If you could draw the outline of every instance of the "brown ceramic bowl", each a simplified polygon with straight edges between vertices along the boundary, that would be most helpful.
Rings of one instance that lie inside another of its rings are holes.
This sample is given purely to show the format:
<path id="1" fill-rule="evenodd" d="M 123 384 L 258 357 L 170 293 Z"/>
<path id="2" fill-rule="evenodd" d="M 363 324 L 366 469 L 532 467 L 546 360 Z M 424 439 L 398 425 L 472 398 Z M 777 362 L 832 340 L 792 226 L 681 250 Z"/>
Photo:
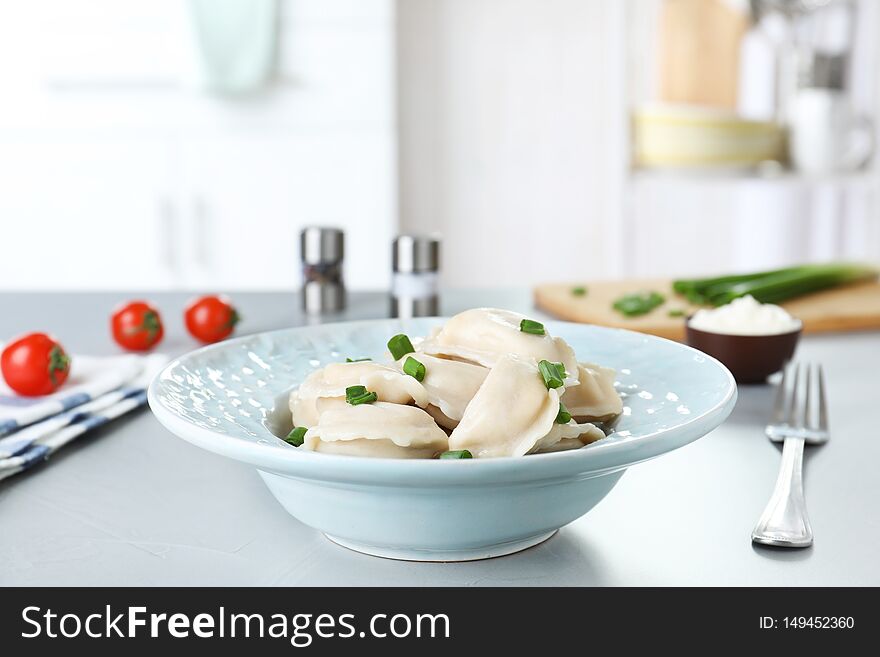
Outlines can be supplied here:
<path id="1" fill-rule="evenodd" d="M 714 333 L 692 328 L 689 317 L 686 326 L 686 338 L 687 344 L 717 359 L 729 369 L 738 383 L 764 383 L 768 376 L 781 370 L 786 363 L 792 359 L 802 331 L 801 327 L 788 333 L 767 335 L 739 335 Z"/>

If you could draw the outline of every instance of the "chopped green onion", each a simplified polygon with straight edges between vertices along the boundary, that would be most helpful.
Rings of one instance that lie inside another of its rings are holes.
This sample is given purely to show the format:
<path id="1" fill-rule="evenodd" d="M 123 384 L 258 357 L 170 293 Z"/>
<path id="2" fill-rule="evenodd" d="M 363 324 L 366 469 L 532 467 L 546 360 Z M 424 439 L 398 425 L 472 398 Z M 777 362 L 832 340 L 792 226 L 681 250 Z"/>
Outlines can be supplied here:
<path id="1" fill-rule="evenodd" d="M 541 360 L 538 365 L 539 371 L 544 380 L 545 384 L 548 389 L 555 389 L 563 386 L 564 382 L 564 369 L 561 364 L 555 363 L 545 360 Z"/>
<path id="2" fill-rule="evenodd" d="M 542 323 L 533 320 L 523 319 L 520 324 L 520 331 L 525 333 L 537 335 L 545 335 L 546 333 L 545 329 Z"/>
<path id="3" fill-rule="evenodd" d="M 443 460 L 448 459 L 472 459 L 473 457 L 470 451 L 465 449 L 466 450 L 456 450 L 448 451 L 444 452 L 439 455 L 439 459 Z"/>
<path id="4" fill-rule="evenodd" d="M 399 334 L 394 336 L 388 341 L 387 345 L 392 357 L 395 361 L 398 360 L 408 353 L 414 353 L 415 350 L 409 338 L 404 334 Z"/>
<path id="5" fill-rule="evenodd" d="M 667 314 L 668 316 L 672 318 L 685 316 L 685 311 L 681 309 L 670 309 Z"/>
<path id="6" fill-rule="evenodd" d="M 587 293 L 587 287 L 583 286 L 577 286 L 571 289 L 572 295 L 577 296 L 585 296 Z"/>
<path id="7" fill-rule="evenodd" d="M 347 357 L 345 362 L 348 363 L 354 363 L 367 361 L 371 361 L 372 359 L 368 357 L 352 359 Z"/>
<path id="8" fill-rule="evenodd" d="M 411 376 L 420 382 L 424 380 L 426 372 L 426 368 L 424 364 L 417 360 L 408 356 L 403 366 L 403 372 Z"/>
<path id="9" fill-rule="evenodd" d="M 377 401 L 378 397 L 375 392 L 369 392 L 365 394 L 357 397 L 347 397 L 346 399 L 347 403 L 354 406 L 362 404 L 369 404 Z"/>
<path id="10" fill-rule="evenodd" d="M 298 447 L 302 445 L 304 441 L 304 436 L 307 431 L 307 427 L 295 427 L 287 436 L 284 440 L 288 443 L 296 447 Z"/>
<path id="11" fill-rule="evenodd" d="M 352 405 L 358 405 L 366 403 L 371 403 L 377 400 L 378 397 L 376 393 L 368 391 L 363 385 L 358 385 L 354 386 L 346 387 L 346 401 Z"/>
<path id="12" fill-rule="evenodd" d="M 346 398 L 352 398 L 362 396 L 368 392 L 365 386 L 361 385 L 356 385 L 354 386 L 350 386 L 346 388 Z"/>
<path id="13" fill-rule="evenodd" d="M 627 294 L 619 298 L 614 302 L 612 307 L 626 317 L 634 317 L 643 315 L 650 312 L 665 302 L 665 298 L 657 292 L 652 291 Z"/>
<path id="14" fill-rule="evenodd" d="M 561 401 L 559 405 L 559 410 L 554 423 L 561 424 L 568 424 L 573 417 Z"/>

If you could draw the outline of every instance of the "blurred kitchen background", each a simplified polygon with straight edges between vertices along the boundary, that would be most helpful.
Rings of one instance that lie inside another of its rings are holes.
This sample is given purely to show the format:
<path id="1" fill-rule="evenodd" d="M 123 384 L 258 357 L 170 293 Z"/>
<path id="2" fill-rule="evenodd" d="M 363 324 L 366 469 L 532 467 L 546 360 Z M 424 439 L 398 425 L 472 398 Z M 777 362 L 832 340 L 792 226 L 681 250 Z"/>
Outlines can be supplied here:
<path id="1" fill-rule="evenodd" d="M 880 176 L 873 142 L 880 105 L 880 3 L 875 0 L 35 0 L 0 3 L 0 289 L 291 289 L 300 286 L 299 233 L 307 225 L 339 226 L 346 234 L 345 280 L 350 290 L 386 289 L 391 279 L 391 240 L 400 232 L 438 233 L 442 238 L 442 281 L 447 287 L 531 286 L 542 282 L 715 273 L 834 259 L 880 261 Z"/>

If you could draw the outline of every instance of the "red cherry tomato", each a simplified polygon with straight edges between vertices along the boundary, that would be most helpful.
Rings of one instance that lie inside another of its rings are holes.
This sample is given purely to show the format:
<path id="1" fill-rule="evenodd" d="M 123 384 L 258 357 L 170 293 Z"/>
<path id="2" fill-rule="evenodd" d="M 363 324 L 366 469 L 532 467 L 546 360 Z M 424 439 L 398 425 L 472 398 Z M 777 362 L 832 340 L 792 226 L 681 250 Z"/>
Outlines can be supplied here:
<path id="1" fill-rule="evenodd" d="M 123 348 L 135 351 L 145 351 L 150 349 L 162 340 L 164 333 L 163 325 L 158 311 L 148 303 L 141 301 L 132 301 L 121 306 L 113 313 L 111 321 L 112 334 L 115 341 Z"/>
<path id="2" fill-rule="evenodd" d="M 16 340 L 7 345 L 0 356 L 0 369 L 7 384 L 14 391 L 25 396 L 37 396 L 51 394 L 64 383 L 69 373 L 71 360 L 61 345 L 51 337 L 43 333 L 31 333 Z"/>
<path id="3" fill-rule="evenodd" d="M 213 343 L 224 339 L 232 333 L 240 318 L 237 312 L 226 297 L 218 296 L 206 296 L 195 300 L 185 309 L 185 321 L 187 329 L 193 337 L 205 343 Z"/>

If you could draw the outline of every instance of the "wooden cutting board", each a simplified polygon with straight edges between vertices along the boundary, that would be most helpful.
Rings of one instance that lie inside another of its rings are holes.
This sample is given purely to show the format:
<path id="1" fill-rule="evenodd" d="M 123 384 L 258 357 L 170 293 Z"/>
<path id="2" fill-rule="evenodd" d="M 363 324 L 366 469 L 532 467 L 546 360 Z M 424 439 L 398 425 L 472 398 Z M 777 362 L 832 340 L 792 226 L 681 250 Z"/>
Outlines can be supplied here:
<path id="1" fill-rule="evenodd" d="M 672 291 L 670 279 L 653 279 L 541 285 L 535 289 L 535 301 L 538 308 L 563 320 L 630 329 L 680 341 L 684 339 L 684 317 L 668 317 L 669 309 L 681 309 L 688 315 L 698 308 Z M 803 320 L 805 333 L 812 333 L 880 329 L 880 282 L 871 282 L 838 288 L 802 297 L 782 304 L 790 314 Z M 666 303 L 648 314 L 633 318 L 624 317 L 612 308 L 613 302 L 624 294 L 641 291 L 658 291 L 666 297 Z M 575 296 L 571 291 L 577 285 L 586 285 L 588 292 L 583 296 Z"/>

